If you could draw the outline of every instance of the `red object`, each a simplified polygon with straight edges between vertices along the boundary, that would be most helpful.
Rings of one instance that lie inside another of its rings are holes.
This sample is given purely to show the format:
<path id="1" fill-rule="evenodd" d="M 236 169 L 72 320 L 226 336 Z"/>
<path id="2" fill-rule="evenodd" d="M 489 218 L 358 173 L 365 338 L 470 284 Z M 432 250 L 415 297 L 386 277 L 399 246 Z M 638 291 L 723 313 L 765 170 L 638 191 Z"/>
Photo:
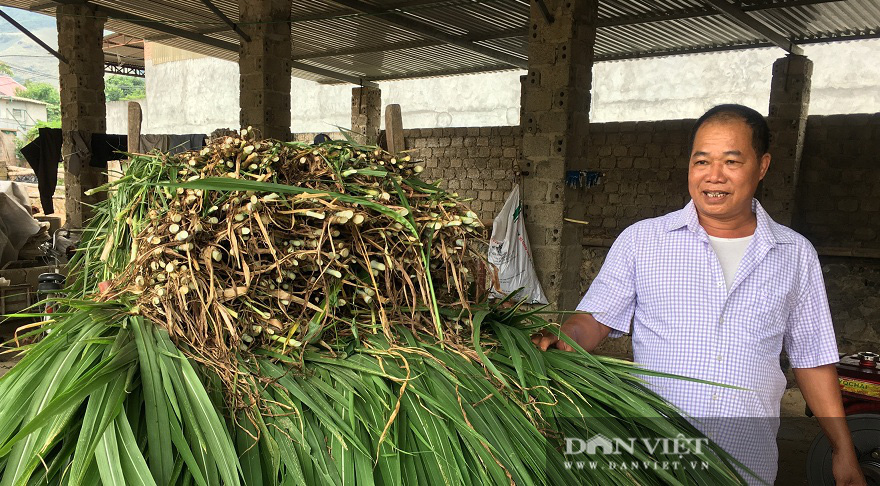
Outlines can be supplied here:
<path id="1" fill-rule="evenodd" d="M 7 96 L 18 96 L 17 91 L 26 89 L 25 87 L 10 77 L 5 75 L 0 75 L 0 95 Z"/>
<path id="2" fill-rule="evenodd" d="M 837 365 L 840 386 L 846 415 L 851 415 L 859 413 L 880 413 L 880 370 L 876 365 L 876 353 L 859 353 L 843 357 Z"/>
<path id="3" fill-rule="evenodd" d="M 104 293 L 109 289 L 110 285 L 110 281 L 103 281 L 98 284 L 98 286 L 99 292 L 103 294 Z"/>

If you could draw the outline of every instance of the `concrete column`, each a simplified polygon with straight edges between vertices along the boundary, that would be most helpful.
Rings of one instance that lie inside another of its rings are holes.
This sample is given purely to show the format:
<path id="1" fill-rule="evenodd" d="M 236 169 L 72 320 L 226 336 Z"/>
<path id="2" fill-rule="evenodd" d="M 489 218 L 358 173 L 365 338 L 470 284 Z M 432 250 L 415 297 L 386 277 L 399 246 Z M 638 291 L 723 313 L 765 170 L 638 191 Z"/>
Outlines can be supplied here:
<path id="1" fill-rule="evenodd" d="M 524 161 L 523 200 L 527 232 L 532 245 L 533 257 L 539 279 L 550 303 L 561 310 L 573 310 L 580 297 L 579 272 L 582 262 L 581 225 L 564 221 L 564 218 L 584 219 L 585 208 L 578 190 L 567 187 L 564 182 L 568 170 L 586 170 L 588 166 L 587 153 L 591 83 L 598 0 L 545 0 L 554 22 L 548 23 L 535 2 L 531 2 L 531 20 L 528 33 L 529 69 L 523 83 L 521 124 L 523 129 L 522 150 Z"/>
<path id="2" fill-rule="evenodd" d="M 290 137 L 291 115 L 291 55 L 290 0 L 238 0 L 240 16 L 240 27 L 250 37 L 250 41 L 241 40 L 241 48 L 239 60 L 240 80 L 240 122 L 243 127 L 252 126 L 261 137 L 286 140 Z"/>
<path id="3" fill-rule="evenodd" d="M 793 218 L 797 183 L 808 113 L 811 84 L 812 62 L 807 57 L 798 55 L 789 55 L 774 61 L 770 95 L 768 122 L 771 134 L 770 152 L 772 156 L 770 169 L 761 186 L 760 201 L 774 220 L 782 224 L 790 226 Z"/>
<path id="4" fill-rule="evenodd" d="M 57 7 L 58 51 L 68 61 L 59 63 L 60 99 L 63 137 L 62 152 L 65 173 L 66 219 L 68 226 L 75 228 L 81 227 L 91 216 L 90 207 L 81 203 L 93 204 L 106 195 L 102 193 L 87 197 L 85 191 L 106 183 L 107 178 L 102 169 L 96 169 L 89 166 L 91 133 L 106 133 L 106 111 L 104 91 L 104 57 L 102 49 L 102 39 L 105 20 L 97 14 L 93 6 L 86 4 L 79 5 L 67 4 Z"/>
<path id="5" fill-rule="evenodd" d="M 364 144 L 376 144 L 380 129 L 382 107 L 381 94 L 381 89 L 370 87 L 360 87 L 352 89 L 352 95 L 351 128 L 358 142 Z"/>

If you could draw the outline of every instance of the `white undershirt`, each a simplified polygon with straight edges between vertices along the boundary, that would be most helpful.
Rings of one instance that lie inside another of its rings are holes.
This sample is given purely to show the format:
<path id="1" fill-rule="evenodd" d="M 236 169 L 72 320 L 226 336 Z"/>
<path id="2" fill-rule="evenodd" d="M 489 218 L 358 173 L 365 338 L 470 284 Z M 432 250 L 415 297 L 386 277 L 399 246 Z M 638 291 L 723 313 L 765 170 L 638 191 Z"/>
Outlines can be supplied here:
<path id="1" fill-rule="evenodd" d="M 747 248 L 754 235 L 738 238 L 721 238 L 708 235 L 712 247 L 715 252 L 723 271 L 727 289 L 729 290 L 734 280 L 737 270 Z"/>

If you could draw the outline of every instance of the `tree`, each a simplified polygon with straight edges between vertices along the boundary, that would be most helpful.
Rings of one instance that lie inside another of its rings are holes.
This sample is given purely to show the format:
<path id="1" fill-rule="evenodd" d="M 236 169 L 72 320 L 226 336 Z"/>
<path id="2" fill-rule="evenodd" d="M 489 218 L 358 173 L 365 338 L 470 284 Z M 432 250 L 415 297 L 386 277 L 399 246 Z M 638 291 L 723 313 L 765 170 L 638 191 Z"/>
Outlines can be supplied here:
<path id="1" fill-rule="evenodd" d="M 7 64 L 3 62 L 0 62 L 0 75 L 14 76 L 13 75 L 13 71 L 11 67 Z"/>
<path id="2" fill-rule="evenodd" d="M 25 89 L 20 89 L 15 93 L 19 97 L 42 101 L 48 104 L 47 108 L 48 122 L 52 123 L 56 121 L 60 122 L 60 95 L 58 89 L 52 85 L 44 82 L 26 81 L 24 85 Z"/>
<path id="3" fill-rule="evenodd" d="M 126 76 L 113 75 L 105 78 L 105 96 L 107 101 L 131 100 L 145 98 L 146 94 L 145 89 L 145 81 L 141 78 Z"/>

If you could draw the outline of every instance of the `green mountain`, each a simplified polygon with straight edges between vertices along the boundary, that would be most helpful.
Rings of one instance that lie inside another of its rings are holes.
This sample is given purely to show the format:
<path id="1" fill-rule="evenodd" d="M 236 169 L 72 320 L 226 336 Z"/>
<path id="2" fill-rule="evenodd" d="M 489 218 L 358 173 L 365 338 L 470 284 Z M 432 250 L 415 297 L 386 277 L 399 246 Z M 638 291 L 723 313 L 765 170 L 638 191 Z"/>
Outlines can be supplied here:
<path id="1" fill-rule="evenodd" d="M 21 83 L 30 80 L 45 82 L 58 86 L 58 60 L 4 19 L 0 19 L 0 60 L 12 67 L 15 79 Z M 50 16 L 9 7 L 0 7 L 3 11 L 25 27 L 51 47 L 57 48 L 57 32 L 55 18 Z"/>

